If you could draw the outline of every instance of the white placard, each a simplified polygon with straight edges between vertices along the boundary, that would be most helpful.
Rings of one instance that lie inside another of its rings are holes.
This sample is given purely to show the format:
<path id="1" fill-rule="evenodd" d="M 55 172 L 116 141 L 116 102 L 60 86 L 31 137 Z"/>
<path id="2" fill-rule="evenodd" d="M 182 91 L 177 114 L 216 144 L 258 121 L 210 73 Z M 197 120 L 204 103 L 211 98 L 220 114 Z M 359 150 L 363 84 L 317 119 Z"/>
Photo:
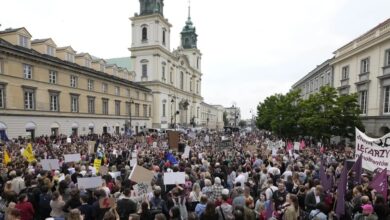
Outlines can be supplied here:
<path id="1" fill-rule="evenodd" d="M 276 148 L 272 148 L 272 156 L 277 156 L 277 149 Z"/>
<path id="2" fill-rule="evenodd" d="M 130 167 L 134 167 L 137 163 L 137 158 L 134 158 L 130 160 Z"/>
<path id="3" fill-rule="evenodd" d="M 164 173 L 164 185 L 170 185 L 181 184 L 185 184 L 185 172 L 172 172 L 170 173 Z"/>
<path id="4" fill-rule="evenodd" d="M 109 172 L 109 174 L 113 177 L 111 178 L 115 179 L 119 176 L 121 176 L 121 172 L 119 171 L 115 172 Z"/>
<path id="5" fill-rule="evenodd" d="M 57 159 L 44 159 L 40 161 L 40 162 L 42 166 L 43 170 L 49 171 L 54 170 L 59 170 L 59 160 Z"/>
<path id="6" fill-rule="evenodd" d="M 90 189 L 100 187 L 102 186 L 102 179 L 99 175 L 99 177 L 95 177 L 81 178 L 77 178 L 77 184 L 79 189 Z"/>
<path id="7" fill-rule="evenodd" d="M 298 142 L 294 142 L 294 150 L 300 150 L 300 143 Z"/>
<path id="8" fill-rule="evenodd" d="M 153 142 L 153 143 L 152 147 L 155 148 L 157 148 L 157 142 Z"/>
<path id="9" fill-rule="evenodd" d="M 65 161 L 66 163 L 71 162 L 77 162 L 81 161 L 81 156 L 78 152 L 78 154 L 66 154 L 64 155 Z"/>
<path id="10" fill-rule="evenodd" d="M 207 134 L 204 139 L 204 140 L 207 144 L 210 140 L 210 138 Z"/>
<path id="11" fill-rule="evenodd" d="M 184 152 L 182 156 L 183 159 L 185 159 L 189 158 L 190 150 L 190 146 L 186 146 Z"/>
<path id="12" fill-rule="evenodd" d="M 67 143 L 71 143 L 71 138 L 68 137 L 67 139 Z"/>

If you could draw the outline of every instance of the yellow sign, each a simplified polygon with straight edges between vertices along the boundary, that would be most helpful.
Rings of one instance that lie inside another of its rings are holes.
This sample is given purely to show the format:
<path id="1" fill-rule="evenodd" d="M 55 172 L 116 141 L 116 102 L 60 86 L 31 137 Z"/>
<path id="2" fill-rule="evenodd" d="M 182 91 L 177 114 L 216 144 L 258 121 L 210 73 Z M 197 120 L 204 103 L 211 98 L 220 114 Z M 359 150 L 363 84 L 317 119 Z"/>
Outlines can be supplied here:
<path id="1" fill-rule="evenodd" d="M 3 163 L 6 165 L 11 162 L 11 159 L 7 150 L 4 150 L 4 158 Z"/>
<path id="2" fill-rule="evenodd" d="M 101 165 L 101 161 L 102 163 L 101 159 L 95 159 L 94 162 L 94 166 L 96 170 L 97 174 L 99 172 Z"/>
<path id="3" fill-rule="evenodd" d="M 23 156 L 27 159 L 28 162 L 31 162 L 35 160 L 35 158 L 32 148 L 32 144 L 30 143 L 29 142 L 26 148 L 25 148 L 23 152 Z"/>

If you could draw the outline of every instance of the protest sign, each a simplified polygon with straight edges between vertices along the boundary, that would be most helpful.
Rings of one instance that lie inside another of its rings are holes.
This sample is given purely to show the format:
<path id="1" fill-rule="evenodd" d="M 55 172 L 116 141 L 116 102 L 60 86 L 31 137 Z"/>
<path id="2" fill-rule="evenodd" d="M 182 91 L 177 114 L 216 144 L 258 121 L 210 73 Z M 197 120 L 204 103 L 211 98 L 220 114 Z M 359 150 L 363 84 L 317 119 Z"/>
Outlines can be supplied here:
<path id="1" fill-rule="evenodd" d="M 102 179 L 99 175 L 99 177 L 95 177 L 77 178 L 78 189 L 91 189 L 99 187 L 103 186 L 102 185 Z"/>
<path id="2" fill-rule="evenodd" d="M 106 209 L 114 207 L 116 202 L 115 199 L 116 198 L 101 198 L 99 201 L 99 207 L 102 209 Z"/>
<path id="3" fill-rule="evenodd" d="M 111 178 L 115 179 L 119 176 L 121 176 L 121 172 L 119 171 L 115 172 L 109 172 L 109 174 L 113 177 Z"/>
<path id="4" fill-rule="evenodd" d="M 137 165 L 136 164 L 132 171 L 129 177 L 130 180 L 135 182 L 138 183 L 144 182 L 149 183 L 153 179 L 154 175 L 152 171 L 148 170 L 141 166 Z"/>
<path id="5" fill-rule="evenodd" d="M 134 190 L 136 194 L 136 196 L 138 196 L 142 197 L 147 196 L 148 193 L 152 192 L 152 190 L 151 183 L 149 182 L 142 182 L 135 184 L 133 187 Z"/>
<path id="6" fill-rule="evenodd" d="M 72 142 L 70 137 L 67 138 L 67 143 L 70 144 Z"/>
<path id="7" fill-rule="evenodd" d="M 365 134 L 356 128 L 356 140 L 355 157 L 358 158 L 362 153 L 362 168 L 366 169 L 373 172 L 377 169 L 385 169 L 390 170 L 390 133 L 385 135 L 380 138 L 373 138 L 369 137 Z"/>
<path id="8" fill-rule="evenodd" d="M 294 150 L 298 150 L 299 152 L 300 148 L 300 142 L 294 142 L 294 147 L 293 145 Z"/>
<path id="9" fill-rule="evenodd" d="M 55 170 L 59 170 L 59 160 L 57 159 L 44 159 L 40 161 L 40 162 L 42 166 L 43 170 L 50 171 Z"/>
<path id="10" fill-rule="evenodd" d="M 183 184 L 185 183 L 185 172 L 167 172 L 169 173 L 164 173 L 164 185 L 168 185 Z"/>
<path id="11" fill-rule="evenodd" d="M 170 149 L 177 150 L 178 150 L 180 139 L 180 133 L 177 131 L 168 131 L 168 144 L 170 148 Z"/>
<path id="12" fill-rule="evenodd" d="M 96 141 L 88 141 L 88 150 L 89 154 L 93 154 L 95 151 L 95 147 Z"/>
<path id="13" fill-rule="evenodd" d="M 137 158 L 134 158 L 130 160 L 130 167 L 134 167 L 137 163 Z"/>
<path id="14" fill-rule="evenodd" d="M 100 159 L 95 159 L 94 162 L 94 167 L 96 170 L 96 172 L 99 172 L 99 168 L 100 170 L 102 160 Z"/>
<path id="15" fill-rule="evenodd" d="M 188 146 L 186 146 L 183 155 L 182 153 L 182 158 L 185 159 L 189 158 L 190 151 L 190 147 Z"/>
<path id="16" fill-rule="evenodd" d="M 152 147 L 155 148 L 157 148 L 157 142 L 153 142 L 153 143 Z"/>
<path id="17" fill-rule="evenodd" d="M 65 161 L 66 163 L 71 162 L 77 162 L 81 161 L 81 156 L 78 152 L 78 154 L 66 154 L 64 155 Z"/>

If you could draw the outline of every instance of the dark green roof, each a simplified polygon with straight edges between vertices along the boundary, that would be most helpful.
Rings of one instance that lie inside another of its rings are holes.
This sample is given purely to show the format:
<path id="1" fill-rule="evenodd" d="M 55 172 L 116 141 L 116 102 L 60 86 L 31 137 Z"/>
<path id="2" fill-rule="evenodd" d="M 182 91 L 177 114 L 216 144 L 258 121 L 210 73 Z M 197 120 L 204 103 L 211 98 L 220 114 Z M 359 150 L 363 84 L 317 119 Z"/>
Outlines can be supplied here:
<path id="1" fill-rule="evenodd" d="M 131 66 L 130 57 L 119 57 L 121 58 L 116 58 L 106 59 L 108 65 L 109 64 L 116 64 L 118 67 L 125 68 L 130 71 L 132 70 Z"/>

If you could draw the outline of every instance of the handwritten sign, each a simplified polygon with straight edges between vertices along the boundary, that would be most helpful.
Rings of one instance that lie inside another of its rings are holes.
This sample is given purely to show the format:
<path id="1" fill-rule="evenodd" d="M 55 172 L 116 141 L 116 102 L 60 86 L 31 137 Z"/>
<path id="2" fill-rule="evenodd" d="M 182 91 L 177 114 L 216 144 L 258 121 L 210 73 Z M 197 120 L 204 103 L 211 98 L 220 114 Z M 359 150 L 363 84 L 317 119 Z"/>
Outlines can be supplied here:
<path id="1" fill-rule="evenodd" d="M 183 184 L 185 183 L 185 172 L 171 172 L 169 173 L 164 173 L 164 185 L 168 185 Z"/>
<path id="2" fill-rule="evenodd" d="M 58 170 L 59 168 L 59 160 L 57 159 L 43 159 L 45 160 L 41 160 L 41 162 L 40 162 L 42 166 L 43 170 L 49 171 L 54 170 Z"/>
<path id="3" fill-rule="evenodd" d="M 106 209 L 111 208 L 115 206 L 115 198 L 101 198 L 99 201 L 99 207 L 102 209 Z"/>
<path id="4" fill-rule="evenodd" d="M 148 170 L 141 166 L 137 165 L 136 164 L 132 171 L 129 177 L 129 179 L 137 183 L 144 182 L 148 183 L 151 182 L 154 177 L 154 175 L 152 171 Z"/>
<path id="5" fill-rule="evenodd" d="M 136 194 L 136 196 L 140 196 L 142 197 L 147 196 L 148 193 L 152 192 L 152 188 L 150 182 L 149 183 L 145 182 L 140 182 L 142 183 L 139 183 L 133 186 L 134 190 Z"/>
<path id="6" fill-rule="evenodd" d="M 81 155 L 79 154 L 66 154 L 64 155 L 65 161 L 65 163 L 72 162 L 77 162 L 81 161 Z"/>
<path id="7" fill-rule="evenodd" d="M 96 141 L 88 141 L 88 150 L 89 154 L 93 154 L 95 151 L 95 147 Z"/>
<path id="8" fill-rule="evenodd" d="M 101 159 L 95 159 L 94 162 L 94 168 L 96 169 L 96 173 L 97 171 L 98 173 L 101 166 L 101 161 L 102 163 Z"/>
<path id="9" fill-rule="evenodd" d="M 190 146 L 186 146 L 184 152 L 182 156 L 183 159 L 185 159 L 189 158 L 190 150 Z"/>
<path id="10" fill-rule="evenodd" d="M 108 167 L 106 166 L 101 166 L 99 170 L 99 173 L 103 176 L 107 174 L 108 172 Z"/>
<path id="11" fill-rule="evenodd" d="M 77 182 L 79 190 L 80 189 L 91 189 L 99 187 L 103 186 L 102 185 L 102 178 L 100 177 L 89 177 L 87 178 L 77 178 Z"/>

